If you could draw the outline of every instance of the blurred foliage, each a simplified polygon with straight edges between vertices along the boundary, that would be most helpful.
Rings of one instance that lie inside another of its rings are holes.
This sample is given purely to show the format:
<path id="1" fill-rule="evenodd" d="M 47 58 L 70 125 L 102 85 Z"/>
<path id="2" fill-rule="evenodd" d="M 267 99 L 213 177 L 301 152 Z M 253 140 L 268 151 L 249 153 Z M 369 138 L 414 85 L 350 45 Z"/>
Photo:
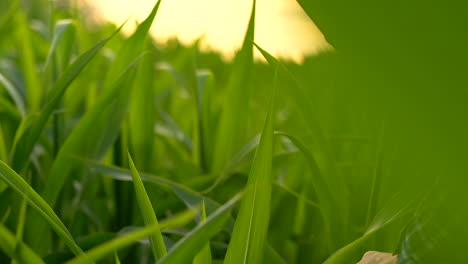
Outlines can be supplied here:
<path id="1" fill-rule="evenodd" d="M 254 13 L 242 48 L 233 61 L 226 61 L 219 53 L 200 50 L 198 41 L 186 46 L 173 39 L 163 44 L 147 37 L 144 29 L 129 38 L 118 32 L 73 79 L 38 133 L 30 132 L 53 99 L 55 86 L 84 52 L 117 31 L 117 26 L 93 21 L 88 9 L 74 9 L 72 2 L 2 0 L 0 4 L 0 159 L 2 164 L 0 187 L 0 262 L 37 260 L 40 256 L 46 263 L 61 263 L 74 257 L 60 236 L 55 236 L 33 207 L 24 208 L 29 197 L 45 211 L 47 201 L 82 249 L 87 250 L 100 245 L 113 249 L 121 262 L 153 262 L 150 240 L 137 240 L 160 228 L 151 226 L 135 231 L 135 227 L 146 225 L 139 210 L 129 168 L 127 150 L 132 154 L 149 200 L 159 222 L 167 221 L 187 209 L 206 204 L 206 216 L 186 219 L 169 229 L 160 230 L 169 253 L 162 261 L 191 259 L 202 250 L 211 254 L 214 263 L 221 263 L 227 252 L 247 254 L 245 260 L 263 258 L 263 263 L 355 263 L 370 250 L 399 253 L 399 263 L 464 263 L 468 257 L 463 243 L 468 234 L 467 178 L 468 92 L 468 2 L 461 0 L 357 1 L 297 0 L 303 9 L 322 31 L 333 49 L 305 58 L 302 64 L 275 58 L 259 47 L 267 61 L 252 61 Z M 16 142 L 26 133 L 36 135 L 29 150 L 18 154 L 25 159 L 19 166 L 15 157 Z M 240 238 L 250 234 L 250 223 L 270 223 L 255 229 L 252 245 Z M 246 199 L 237 206 L 238 194 L 246 187 Z M 115 244 L 123 240 L 134 245 L 122 249 Z M 277 90 L 274 104 L 270 104 L 274 86 Z M 111 254 L 103 263 L 116 262 Z M 14 186 L 22 186 L 18 196 Z"/>

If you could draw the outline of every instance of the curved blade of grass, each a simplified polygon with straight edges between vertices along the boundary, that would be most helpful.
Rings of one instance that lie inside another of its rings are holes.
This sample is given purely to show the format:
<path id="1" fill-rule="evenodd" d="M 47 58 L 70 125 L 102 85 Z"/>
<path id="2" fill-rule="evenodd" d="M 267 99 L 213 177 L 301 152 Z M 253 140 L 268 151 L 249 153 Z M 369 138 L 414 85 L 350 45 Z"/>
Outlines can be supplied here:
<path id="1" fill-rule="evenodd" d="M 195 207 L 187 210 L 175 216 L 168 219 L 163 220 L 158 224 L 152 225 L 147 227 L 141 228 L 131 233 L 126 234 L 118 237 L 102 244 L 86 252 L 87 258 L 94 261 L 98 261 L 104 257 L 115 252 L 120 249 L 130 245 L 145 237 L 151 236 L 151 235 L 159 230 L 164 230 L 169 228 L 178 227 L 184 225 L 193 220 L 193 218 L 197 215 L 199 210 Z M 76 264 L 87 263 L 85 257 L 78 257 L 71 260 L 67 264 Z"/>
<path id="2" fill-rule="evenodd" d="M 47 72 L 51 66 L 51 62 L 58 46 L 58 45 L 63 37 L 67 31 L 72 29 L 73 27 L 73 20 L 69 19 L 62 19 L 64 20 L 59 20 L 55 25 L 55 27 L 52 42 L 45 62 L 43 68 L 44 68 L 43 72 Z"/>
<path id="3" fill-rule="evenodd" d="M 20 112 L 21 116 L 25 116 L 26 114 L 25 106 L 24 104 L 24 100 L 18 91 L 14 86 L 4 75 L 0 73 L 0 84 L 3 85 L 13 100 L 16 106 L 18 111 Z"/>
<path id="4" fill-rule="evenodd" d="M 248 87 L 253 59 L 253 45 L 254 35 L 256 2 L 254 0 L 250 19 L 242 48 L 236 56 L 233 65 L 233 69 L 226 88 L 225 101 L 223 105 L 223 110 L 221 114 L 220 123 L 217 130 L 212 169 L 213 173 L 220 173 L 225 167 L 227 163 L 236 152 L 246 143 L 247 137 L 246 133 L 248 121 L 247 123 L 249 100 L 249 92 Z"/>
<path id="5" fill-rule="evenodd" d="M 24 8 L 18 8 L 16 14 L 17 12 L 17 36 L 19 44 L 21 47 L 21 56 L 20 56 L 26 89 L 26 98 L 29 109 L 33 112 L 37 111 L 40 106 L 42 98 L 42 93 L 43 89 L 40 85 L 40 79 L 36 70 L 35 51 L 33 48 L 32 35 Z"/>
<path id="6" fill-rule="evenodd" d="M 158 264 L 181 263 L 190 263 L 195 255 L 202 249 L 211 238 L 221 230 L 230 216 L 230 209 L 238 202 L 242 195 L 241 193 L 235 196 L 223 205 L 220 207 L 203 222 L 176 243 L 167 254 L 161 260 L 157 262 Z"/>
<path id="7" fill-rule="evenodd" d="M 348 239 L 349 203 L 349 191 L 345 183 L 344 178 L 332 154 L 328 141 L 323 133 L 319 124 L 314 115 L 314 111 L 306 89 L 301 86 L 293 74 L 280 62 L 256 44 L 255 45 L 272 67 L 279 67 L 281 74 L 286 77 L 291 86 L 288 86 L 286 95 L 292 98 L 295 115 L 295 119 L 291 121 L 297 122 L 297 126 L 291 126 L 293 129 L 285 131 L 290 135 L 294 135 L 296 145 L 306 156 L 312 166 L 314 176 L 314 187 L 318 195 L 322 213 L 325 220 L 325 224 L 330 237 L 329 242 L 329 248 L 332 252 L 343 246 Z"/>
<path id="8" fill-rule="evenodd" d="M 133 243 L 158 231 L 160 228 L 158 224 L 156 224 L 151 226 L 147 227 L 112 240 L 101 245 L 87 252 L 86 251 L 86 256 L 79 257 L 65 263 L 68 264 L 81 264 L 88 263 L 88 259 L 92 259 L 93 261 L 97 261 L 102 258 L 112 253 L 116 250 L 120 248 L 125 247 Z"/>
<path id="9" fill-rule="evenodd" d="M 210 247 L 209 242 L 205 244 L 205 245 L 201 250 L 195 257 L 193 261 L 193 264 L 211 264 L 212 262 L 211 250 Z M 203 201 L 202 208 L 202 213 L 200 221 L 202 224 L 205 220 L 206 222 L 206 215 L 205 204 Z"/>
<path id="10" fill-rule="evenodd" d="M 115 60 L 112 64 L 106 77 L 104 84 L 105 93 L 110 89 L 114 81 L 126 68 L 128 64 L 141 54 L 143 50 L 146 38 L 149 30 L 153 22 L 159 8 L 161 2 L 162 1 L 158 0 L 154 6 L 151 12 L 148 16 L 138 27 L 133 35 L 127 40 L 125 42 L 120 50 L 119 49 L 118 55 Z"/>
<path id="11" fill-rule="evenodd" d="M 146 171 L 152 171 L 155 164 L 155 153 L 153 128 L 155 124 L 156 120 L 155 90 L 153 85 L 154 73 L 154 54 L 150 53 L 142 59 L 133 88 L 129 113 L 129 137 L 131 145 L 131 149 L 135 160 L 139 165 L 141 170 Z"/>
<path id="12" fill-rule="evenodd" d="M 17 107 L 7 99 L 0 96 L 0 114 L 4 115 L 12 119 L 13 120 L 20 120 L 22 117 L 21 113 L 19 112 Z"/>
<path id="13" fill-rule="evenodd" d="M 214 76 L 212 72 L 208 71 L 201 70 L 197 72 L 197 83 L 198 91 L 199 107 L 201 108 L 200 112 L 200 127 L 201 133 L 200 137 L 201 157 L 201 166 L 205 172 L 209 170 L 210 165 L 213 161 L 213 149 L 207 143 L 213 139 L 214 133 L 213 111 L 212 109 L 215 86 L 214 83 Z"/>
<path id="14" fill-rule="evenodd" d="M 2 180 L 6 183 L 16 192 L 21 196 L 25 197 L 30 205 L 38 212 L 42 215 L 42 216 L 50 225 L 63 240 L 73 253 L 78 256 L 83 254 L 83 252 L 80 248 L 75 242 L 73 238 L 70 233 L 62 222 L 52 209 L 42 197 L 37 193 L 32 188 L 22 177 L 15 172 L 7 165 L 4 162 L 0 161 L 0 176 Z"/>
<path id="15" fill-rule="evenodd" d="M 43 199 L 53 206 L 55 204 L 64 184 L 68 181 L 72 173 L 79 173 L 80 168 L 75 160 L 68 158 L 75 153 L 86 157 L 99 158 L 104 155 L 108 148 L 113 142 L 117 135 L 122 121 L 126 112 L 126 106 L 128 99 L 128 90 L 126 89 L 133 80 L 135 69 L 138 59 L 138 57 L 116 81 L 111 94 L 103 95 L 100 99 L 84 116 L 68 137 L 57 155 L 45 184 L 45 189 L 41 192 Z M 35 249 L 40 246 L 40 237 L 39 233 L 47 231 L 43 221 L 34 215 L 30 216 L 28 226 L 30 230 L 31 246 Z"/>
<path id="16" fill-rule="evenodd" d="M 14 234 L 9 231 L 6 227 L 0 224 L 0 247 L 2 251 L 6 254 L 12 259 L 18 261 L 19 263 L 32 264 L 41 264 L 45 263 L 30 247 L 21 242 L 18 242 Z"/>
<path id="17" fill-rule="evenodd" d="M 367 251 L 364 245 L 375 233 L 401 218 L 403 217 L 413 209 L 422 201 L 423 197 L 428 193 L 428 189 L 421 189 L 415 190 L 412 184 L 407 184 L 385 204 L 372 221 L 364 234 L 354 241 L 334 253 L 325 263 L 328 264 L 342 264 L 349 263 L 350 259 L 360 256 Z"/>
<path id="18" fill-rule="evenodd" d="M 299 200 L 303 200 L 304 203 L 312 207 L 319 208 L 320 208 L 319 204 L 318 203 L 308 199 L 302 194 L 300 194 L 290 188 L 284 184 L 279 182 L 275 182 L 272 184 L 277 187 L 283 191 Z"/>
<path id="19" fill-rule="evenodd" d="M 264 250 L 263 255 L 264 253 L 263 262 L 265 264 L 286 264 L 286 263 L 282 257 L 276 252 L 274 248 L 272 248 L 269 244 L 265 244 Z"/>
<path id="20" fill-rule="evenodd" d="M 267 234 L 270 214 L 270 206 L 272 183 L 272 176 L 273 138 L 274 140 L 273 130 L 275 113 L 274 109 L 275 91 L 273 91 L 270 105 L 264 125 L 260 140 L 251 169 L 245 193 L 229 244 L 224 263 L 261 263 Z M 275 75 L 274 86 L 276 86 L 276 73 Z"/>
<path id="21" fill-rule="evenodd" d="M 150 226 L 158 226 L 158 222 L 153 208 L 150 200 L 146 192 L 145 188 L 131 157 L 128 152 L 128 159 L 133 181 L 138 203 L 142 214 L 145 225 Z M 156 229 L 150 237 L 150 241 L 152 246 L 153 253 L 156 261 L 162 257 L 167 253 L 167 250 L 160 230 Z"/>
<path id="22" fill-rule="evenodd" d="M 69 66 L 55 83 L 52 88 L 48 96 L 48 102 L 41 111 L 39 116 L 31 126 L 20 138 L 13 153 L 12 166 L 15 171 L 22 171 L 29 158 L 31 152 L 35 144 L 39 138 L 55 108 L 57 107 L 66 90 L 73 81 L 89 63 L 103 46 L 114 36 L 119 32 L 123 25 L 121 25 L 111 36 L 99 42 L 93 47 L 81 55 Z"/>
<path id="23" fill-rule="evenodd" d="M 7 151 L 3 134 L 3 130 L 1 124 L 0 125 L 0 160 L 6 162 L 7 162 Z"/>
<path id="24" fill-rule="evenodd" d="M 216 202 L 209 198 L 204 196 L 197 192 L 192 190 L 185 186 L 178 183 L 165 178 L 145 173 L 140 173 L 142 181 L 147 182 L 166 187 L 169 187 L 188 207 L 192 207 L 205 201 L 207 213 L 209 214 L 215 211 L 220 205 Z M 87 160 L 79 158 L 75 158 L 86 164 L 86 166 L 98 172 L 113 178 L 114 179 L 124 181 L 132 181 L 131 172 L 125 169 L 113 166 L 103 164 L 99 162 L 95 161 Z"/>
<path id="25" fill-rule="evenodd" d="M 320 208 L 325 221 L 325 226 L 331 230 L 338 231 L 339 226 L 334 226 L 334 224 L 339 224 L 343 219 L 334 219 L 338 215 L 344 213 L 341 211 L 333 211 L 341 207 L 336 203 L 339 203 L 327 184 L 327 180 L 319 167 L 318 162 L 312 150 L 305 145 L 301 140 L 296 137 L 291 135 L 284 132 L 277 132 L 277 134 L 282 135 L 290 139 L 293 144 L 302 152 L 307 159 L 313 175 L 312 180 L 313 185 L 318 197 L 319 203 L 321 204 Z"/>
<path id="26" fill-rule="evenodd" d="M 70 162 L 69 155 L 80 154 L 87 157 L 89 156 L 97 158 L 101 157 L 112 143 L 117 135 L 118 131 L 119 125 L 125 114 L 128 101 L 128 90 L 126 89 L 133 80 L 136 66 L 139 61 L 139 58 L 133 61 L 116 81 L 112 92 L 102 96 L 100 101 L 95 104 L 91 110 L 86 113 L 67 139 L 60 151 L 53 165 L 45 188 L 43 192 L 45 200 L 51 204 L 55 204 L 58 195 L 70 172 L 73 168 L 75 164 Z M 90 140 L 90 130 L 94 134 Z"/>
<path id="27" fill-rule="evenodd" d="M 222 174 L 216 178 L 215 182 L 205 190 L 204 189 L 203 193 L 207 193 L 212 191 L 222 183 L 228 179 L 236 169 L 238 169 L 241 164 L 247 160 L 250 164 L 250 156 L 258 146 L 260 139 L 260 133 L 252 139 L 238 152 L 227 162 L 226 166 L 223 170 Z"/>

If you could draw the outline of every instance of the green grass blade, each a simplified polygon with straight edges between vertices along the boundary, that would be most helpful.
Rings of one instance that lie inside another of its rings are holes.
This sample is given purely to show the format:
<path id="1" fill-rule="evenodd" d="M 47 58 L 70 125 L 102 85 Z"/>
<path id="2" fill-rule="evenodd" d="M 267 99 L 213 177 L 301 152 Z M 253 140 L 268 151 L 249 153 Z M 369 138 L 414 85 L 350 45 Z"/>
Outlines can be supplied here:
<path id="1" fill-rule="evenodd" d="M 246 142 L 248 135 L 245 134 L 247 130 L 247 122 L 249 103 L 249 82 L 253 58 L 253 46 L 255 22 L 255 12 L 256 2 L 254 0 L 250 19 L 242 48 L 236 56 L 233 63 L 233 69 L 226 88 L 225 99 L 217 131 L 212 168 L 213 173 L 221 173 L 230 159 Z"/>
<path id="2" fill-rule="evenodd" d="M 127 40 L 125 42 L 120 50 L 119 49 L 118 55 L 115 60 L 112 64 L 106 77 L 104 84 L 104 92 L 110 88 L 114 81 L 126 68 L 128 64 L 141 54 L 143 50 L 146 38 L 149 30 L 153 22 L 159 8 L 161 2 L 162 1 L 158 0 L 154 6 L 151 12 L 148 16 L 138 27 L 133 35 Z"/>
<path id="3" fill-rule="evenodd" d="M 169 187 L 188 207 L 192 207 L 200 204 L 205 201 L 207 213 L 210 214 L 216 210 L 220 205 L 216 202 L 210 198 L 206 197 L 195 191 L 190 189 L 187 187 L 178 183 L 165 178 L 145 173 L 140 173 L 142 181 L 154 184 L 165 187 Z M 98 172 L 113 178 L 114 179 L 124 181 L 132 181 L 131 172 L 125 169 L 113 166 L 105 165 L 95 161 L 87 160 L 76 158 L 82 162 L 88 167 Z"/>
<path id="4" fill-rule="evenodd" d="M 26 86 L 26 96 L 28 107 L 32 112 L 39 110 L 42 98 L 42 94 L 43 90 L 40 84 L 40 79 L 38 73 L 36 69 L 36 55 L 33 46 L 31 30 L 30 30 L 27 16 L 24 10 L 20 8 L 17 12 L 17 18 L 16 20 L 18 28 L 17 29 L 17 38 L 21 47 L 21 60 L 22 68 L 25 78 L 24 82 Z"/>
<path id="5" fill-rule="evenodd" d="M 268 244 L 266 244 L 264 248 L 264 250 L 263 255 L 264 253 L 263 262 L 261 263 L 268 264 L 284 264 L 286 263 L 278 253 Z"/>
<path id="6" fill-rule="evenodd" d="M 19 120 L 23 117 L 22 116 L 18 109 L 15 105 L 5 98 L 0 96 L 0 114 L 5 115 L 5 116 L 10 118 L 13 120 Z"/>
<path id="7" fill-rule="evenodd" d="M 206 171 L 208 171 L 213 161 L 213 150 L 208 143 L 212 140 L 215 133 L 213 133 L 214 128 L 213 115 L 213 105 L 215 85 L 214 84 L 214 76 L 212 72 L 208 71 L 201 71 L 197 73 L 197 77 L 198 97 L 201 102 L 198 104 L 201 106 L 200 121 L 200 132 L 201 164 L 202 168 Z"/>
<path id="8" fill-rule="evenodd" d="M 156 225 L 149 226 L 125 235 L 114 239 L 101 245 L 86 252 L 86 256 L 78 257 L 65 263 L 70 264 L 81 264 L 88 263 L 88 259 L 95 261 L 97 261 L 121 248 L 128 246 L 145 237 L 147 237 L 160 230 L 159 224 L 154 224 Z"/>
<path id="9" fill-rule="evenodd" d="M 428 189 L 421 189 L 415 190 L 411 184 L 407 184 L 386 203 L 378 212 L 363 235 L 354 241 L 345 246 L 333 254 L 325 263 L 328 264 L 334 264 L 349 263 L 349 260 L 361 256 L 365 252 L 373 249 L 367 249 L 366 251 L 365 245 L 377 232 L 408 214 L 410 210 L 414 210 L 428 192 Z"/>
<path id="10" fill-rule="evenodd" d="M 210 264 L 212 263 L 212 259 L 210 246 L 209 241 L 195 257 L 193 261 L 193 264 Z M 203 201 L 202 208 L 202 213 L 200 222 L 203 223 L 205 220 L 206 222 L 206 215 L 205 204 Z"/>
<path id="11" fill-rule="evenodd" d="M 5 144 L 5 140 L 3 134 L 3 130 L 1 124 L 0 125 L 0 160 L 6 162 L 7 162 L 7 148 Z"/>
<path id="12" fill-rule="evenodd" d="M 382 127 L 381 131 L 378 138 L 377 143 L 376 158 L 373 172 L 371 177 L 371 190 L 369 195 L 369 199 L 366 216 L 366 226 L 370 224 L 370 219 L 374 216 L 377 205 L 379 189 L 381 188 L 381 183 L 382 171 L 384 151 L 384 128 Z"/>
<path id="13" fill-rule="evenodd" d="M 53 59 L 59 44 L 64 36 L 65 37 L 67 32 L 73 30 L 73 20 L 69 19 L 65 19 L 63 20 L 59 20 L 55 25 L 55 27 L 52 42 L 45 62 L 43 68 L 44 68 L 43 72 L 48 73 L 46 72 L 51 71 L 50 67 L 52 67 L 52 61 Z"/>
<path id="14" fill-rule="evenodd" d="M 224 263 L 261 263 L 265 244 L 270 216 L 270 205 L 272 186 L 272 164 L 274 136 L 273 131 L 275 117 L 274 104 L 275 97 L 274 90 L 270 105 L 259 143 L 251 169 L 245 193 L 231 238 Z M 273 85 L 276 86 L 276 77 Z"/>
<path id="15" fill-rule="evenodd" d="M 139 61 L 139 57 L 128 66 L 128 67 L 116 81 L 111 93 L 102 96 L 100 101 L 95 104 L 91 110 L 86 113 L 67 139 L 61 149 L 53 165 L 48 179 L 48 183 L 43 192 L 45 200 L 52 204 L 54 204 L 62 187 L 74 166 L 70 161 L 69 155 L 78 154 L 88 157 L 99 158 L 104 154 L 117 136 L 119 125 L 125 114 L 128 101 L 128 91 L 126 89 L 133 80 L 136 66 Z M 90 130 L 93 136 L 90 140 Z"/>
<path id="16" fill-rule="evenodd" d="M 145 188 L 137 170 L 129 153 L 128 154 L 129 165 L 133 179 L 135 191 L 137 198 L 138 203 L 146 226 L 158 226 L 158 222 L 153 208 L 150 200 L 146 192 Z M 156 261 L 162 257 L 167 253 L 167 250 L 160 230 L 155 230 L 150 237 L 150 241 L 152 246 L 153 253 Z"/>
<path id="17" fill-rule="evenodd" d="M 33 250 L 22 242 L 18 242 L 14 234 L 9 231 L 6 227 L 0 224 L 0 246 L 1 250 L 11 258 L 21 263 L 30 264 L 41 264 L 45 263 Z"/>
<path id="18" fill-rule="evenodd" d="M 18 111 L 20 112 L 21 116 L 25 116 L 26 115 L 26 111 L 23 98 L 22 97 L 19 92 L 14 86 L 4 75 L 0 73 L 0 84 L 3 85 L 13 100 L 16 106 Z"/>
<path id="19" fill-rule="evenodd" d="M 70 233 L 62 222 L 52 209 L 42 197 L 37 193 L 32 188 L 22 177 L 15 172 L 9 167 L 4 162 L 0 161 L 0 176 L 2 180 L 6 183 L 16 192 L 21 196 L 26 198 L 28 202 L 36 211 L 40 213 L 43 217 L 64 241 L 71 251 L 78 256 L 83 254 L 83 252 L 80 248 L 75 242 L 73 238 Z"/>
<path id="20" fill-rule="evenodd" d="M 55 159 L 45 185 L 44 189 L 41 193 L 42 197 L 51 205 L 55 205 L 61 191 L 66 182 L 70 180 L 71 173 L 79 173 L 80 168 L 78 162 L 70 158 L 70 155 L 81 155 L 85 157 L 98 158 L 102 157 L 117 136 L 121 122 L 126 112 L 126 106 L 128 99 L 128 91 L 126 89 L 133 80 L 135 69 L 138 59 L 136 59 L 116 81 L 112 93 L 102 96 L 99 101 L 88 111 L 76 126 L 66 140 Z M 40 244 L 38 232 L 46 232 L 44 222 L 33 215 L 30 216 L 28 225 L 30 232 L 31 246 L 36 249 Z"/>
<path id="21" fill-rule="evenodd" d="M 343 246 L 348 239 L 349 205 L 349 191 L 345 183 L 344 178 L 335 160 L 328 142 L 322 130 L 318 121 L 314 115 L 314 109 L 311 104 L 308 94 L 305 88 L 301 86 L 295 77 L 285 66 L 266 51 L 257 45 L 255 45 L 272 67 L 279 67 L 281 75 L 285 76 L 290 84 L 285 95 L 292 99 L 292 106 L 294 107 L 295 117 L 292 121 L 294 125 L 286 127 L 286 134 L 294 138 L 297 145 L 309 160 L 309 164 L 311 164 L 314 176 L 314 188 L 319 196 L 319 200 L 326 227 L 330 236 L 329 243 L 329 247 L 332 252 Z"/>
<path id="22" fill-rule="evenodd" d="M 158 232 L 158 230 L 163 230 L 171 228 L 175 228 L 183 226 L 192 221 L 199 211 L 199 208 L 194 207 L 189 209 L 170 218 L 162 220 L 159 224 L 157 224 L 139 229 L 131 233 L 115 238 L 100 245 L 86 252 L 86 256 L 91 260 L 98 261 L 104 257 L 113 253 L 115 254 L 120 249 L 130 245 L 145 237 L 151 236 L 154 232 Z M 71 263 L 75 264 L 80 263 L 87 263 L 85 258 L 82 257 L 78 257 L 66 263 Z"/>
<path id="23" fill-rule="evenodd" d="M 21 171 L 27 162 L 30 154 L 35 144 L 39 138 L 47 123 L 51 115 L 61 100 L 66 90 L 69 86 L 89 63 L 103 46 L 115 35 L 119 32 L 123 25 L 112 34 L 112 35 L 98 43 L 90 49 L 81 55 L 69 66 L 55 83 L 52 88 L 48 96 L 48 101 L 40 113 L 39 117 L 35 121 L 20 138 L 13 153 L 12 166 L 16 171 Z"/>
<path id="24" fill-rule="evenodd" d="M 131 151 L 135 160 L 139 165 L 141 170 L 151 172 L 155 165 L 156 156 L 155 155 L 154 132 L 153 128 L 156 121 L 156 114 L 155 91 L 153 83 L 154 75 L 154 65 L 155 56 L 151 53 L 150 53 L 142 59 L 133 88 L 129 113 L 129 136 L 131 147 Z"/>
<path id="25" fill-rule="evenodd" d="M 190 263 L 195 255 L 203 248 L 210 239 L 222 229 L 225 223 L 230 218 L 230 210 L 238 201 L 241 197 L 241 194 L 238 194 L 216 210 L 213 214 L 209 215 L 207 219 L 199 225 L 175 244 L 164 258 L 157 262 L 158 264 L 181 263 Z"/>

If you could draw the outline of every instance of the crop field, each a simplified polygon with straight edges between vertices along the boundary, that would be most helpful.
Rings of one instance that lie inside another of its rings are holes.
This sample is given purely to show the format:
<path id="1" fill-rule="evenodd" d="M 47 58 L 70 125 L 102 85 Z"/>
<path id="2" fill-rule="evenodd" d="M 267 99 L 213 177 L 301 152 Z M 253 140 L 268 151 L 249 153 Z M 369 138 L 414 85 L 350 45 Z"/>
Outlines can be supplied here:
<path id="1" fill-rule="evenodd" d="M 187 46 L 174 39 L 160 44 L 147 33 L 158 15 L 160 0 L 130 35 L 123 34 L 120 26 L 92 21 L 85 12 L 64 1 L 37 0 L 33 1 L 1 0 L 0 5 L 0 263 L 192 263 L 196 264 L 357 263 L 371 251 L 384 252 L 388 262 L 366 259 L 359 263 L 468 263 L 468 192 L 468 122 L 468 7 L 464 1 L 357 1 L 297 0 L 305 13 L 318 25 L 332 47 L 299 63 L 276 58 L 255 41 L 255 0 L 243 43 L 232 60 L 226 60 L 218 53 L 201 49 L 199 40 Z M 259 51 L 264 60 L 254 59 L 253 51 Z"/>

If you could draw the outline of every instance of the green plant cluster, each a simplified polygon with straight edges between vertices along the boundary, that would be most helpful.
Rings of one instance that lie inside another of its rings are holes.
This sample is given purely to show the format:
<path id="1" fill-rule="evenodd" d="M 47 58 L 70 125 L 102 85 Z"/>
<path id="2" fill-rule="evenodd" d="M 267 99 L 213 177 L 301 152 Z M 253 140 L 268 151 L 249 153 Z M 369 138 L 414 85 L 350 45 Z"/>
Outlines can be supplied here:
<path id="1" fill-rule="evenodd" d="M 200 51 L 198 40 L 186 47 L 173 40 L 164 45 L 156 42 L 147 35 L 158 12 L 160 0 L 128 38 L 113 25 L 92 24 L 84 13 L 62 2 L 3 0 L 0 4 L 0 263 L 253 263 L 356 263 L 367 251 L 374 250 L 399 254 L 399 263 L 465 263 L 468 257 L 464 242 L 467 232 L 468 209 L 466 196 L 467 74 L 466 7 L 462 1 L 436 5 L 430 1 L 359 1 L 299 0 L 301 7 L 320 28 L 334 48 L 305 60 L 301 64 L 275 59 L 255 41 L 255 0 L 243 44 L 232 61 L 224 61 L 218 53 Z M 254 61 L 253 50 L 259 50 L 266 62 Z"/>

